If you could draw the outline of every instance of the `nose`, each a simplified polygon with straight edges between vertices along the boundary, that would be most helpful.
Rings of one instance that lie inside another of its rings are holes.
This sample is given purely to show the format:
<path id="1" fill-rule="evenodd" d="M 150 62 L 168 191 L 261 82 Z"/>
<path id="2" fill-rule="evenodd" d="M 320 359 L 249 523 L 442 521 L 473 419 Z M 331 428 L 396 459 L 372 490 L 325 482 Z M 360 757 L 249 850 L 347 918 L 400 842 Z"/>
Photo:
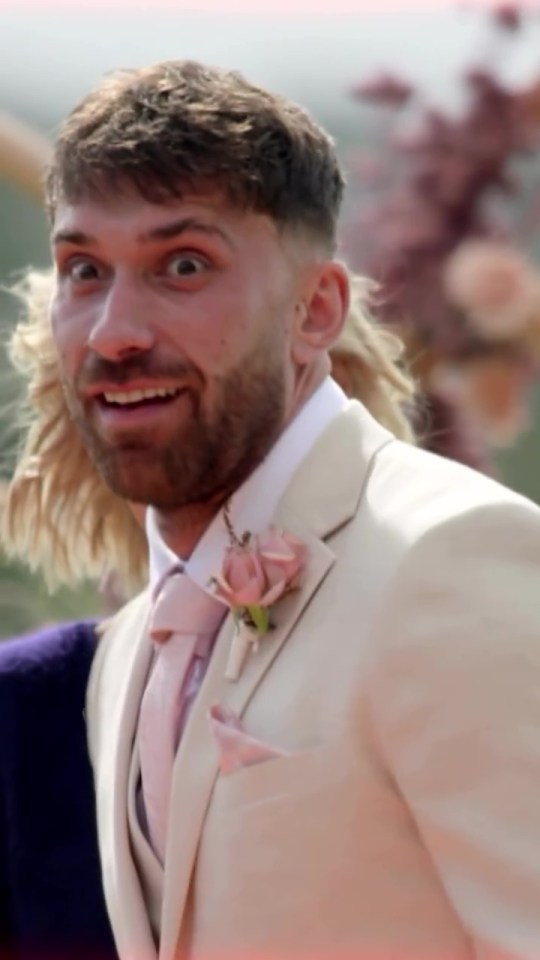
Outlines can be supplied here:
<path id="1" fill-rule="evenodd" d="M 115 277 L 111 283 L 104 298 L 99 307 L 88 338 L 88 347 L 103 358 L 113 361 L 119 360 L 130 354 L 148 351 L 154 344 L 154 336 L 149 323 L 150 311 L 143 301 L 142 293 L 129 278 Z"/>

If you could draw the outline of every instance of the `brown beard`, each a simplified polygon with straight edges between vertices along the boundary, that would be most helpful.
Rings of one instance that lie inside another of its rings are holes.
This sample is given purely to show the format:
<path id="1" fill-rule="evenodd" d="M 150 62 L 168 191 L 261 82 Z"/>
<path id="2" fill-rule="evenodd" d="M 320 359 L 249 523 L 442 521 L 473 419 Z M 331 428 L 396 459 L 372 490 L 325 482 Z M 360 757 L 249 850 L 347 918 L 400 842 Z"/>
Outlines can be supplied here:
<path id="1" fill-rule="evenodd" d="M 190 402 L 192 414 L 187 425 L 183 423 L 176 436 L 163 446 L 154 445 L 150 437 L 113 446 L 106 443 L 95 429 L 85 409 L 66 385 L 69 405 L 91 459 L 112 491 L 131 502 L 154 506 L 163 511 L 222 501 L 242 484 L 265 457 L 283 428 L 286 405 L 286 386 L 283 359 L 274 345 L 261 345 L 220 382 L 219 400 L 210 416 L 206 413 L 200 400 L 200 392 L 194 386 L 187 389 L 186 398 Z M 118 370 L 115 377 L 107 376 L 107 381 L 126 382 L 135 371 Z M 140 360 L 138 373 L 148 373 L 149 363 L 142 371 Z"/>

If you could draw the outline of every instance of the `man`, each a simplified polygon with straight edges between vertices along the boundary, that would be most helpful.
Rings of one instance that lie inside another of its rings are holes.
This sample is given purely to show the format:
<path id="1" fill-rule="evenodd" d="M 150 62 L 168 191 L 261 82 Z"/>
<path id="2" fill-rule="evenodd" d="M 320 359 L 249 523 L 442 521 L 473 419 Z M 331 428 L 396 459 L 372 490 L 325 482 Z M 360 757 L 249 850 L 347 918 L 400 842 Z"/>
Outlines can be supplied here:
<path id="1" fill-rule="evenodd" d="M 104 628 L 87 695 L 87 724 L 97 797 L 98 828 L 106 902 L 121 958 L 248 956 L 534 957 L 540 947 L 540 610 L 536 596 L 540 559 L 540 514 L 534 505 L 477 474 L 401 443 L 329 379 L 329 351 L 342 330 L 348 307 L 349 276 L 335 255 L 335 230 L 344 184 L 331 141 L 302 110 L 231 75 L 185 61 L 112 75 L 71 114 L 59 136 L 48 181 L 56 277 L 48 330 L 31 322 L 16 335 L 18 362 L 33 367 L 31 398 L 37 415 L 12 486 L 6 527 L 12 550 L 28 546 L 33 564 L 48 561 L 49 577 L 115 566 L 136 575 L 126 537 L 118 536 L 130 502 L 149 504 L 150 583 Z M 72 420 L 68 455 L 58 393 L 45 389 L 59 369 Z"/>
<path id="2" fill-rule="evenodd" d="M 84 715 L 86 685 L 96 645 L 96 623 L 90 622 L 62 624 L 0 644 L 0 797 L 0 958 L 16 956 L 22 960 L 94 958 L 116 957 L 103 897 L 95 821 L 95 800 L 87 748 Z M 349 394 L 363 398 L 366 405 L 374 404 L 378 418 L 406 440 L 410 429 L 393 397 L 400 394 L 405 402 L 410 395 L 412 385 L 390 360 L 397 346 L 384 330 L 370 329 L 365 320 L 364 284 L 353 278 L 353 295 L 345 329 L 332 350 L 332 374 Z M 26 310 L 36 310 L 39 324 L 49 328 L 45 307 L 52 293 L 54 278 L 49 271 L 44 275 L 31 274 L 31 289 L 26 291 Z M 42 343 L 35 359 L 39 376 L 52 378 L 46 385 L 48 400 L 59 387 L 52 369 L 42 370 Z M 101 583 L 101 592 L 109 607 L 119 605 L 116 576 Z M 60 464 L 74 454 L 66 416 L 65 450 L 56 447 Z M 144 525 L 144 510 L 134 509 L 135 518 Z M 133 546 L 133 532 L 129 527 L 123 538 Z M 46 421 L 51 411 L 48 403 L 40 412 Z M 39 443 L 31 455 L 40 456 L 41 447 Z M 39 803 L 36 803 L 36 783 L 39 783 Z"/>

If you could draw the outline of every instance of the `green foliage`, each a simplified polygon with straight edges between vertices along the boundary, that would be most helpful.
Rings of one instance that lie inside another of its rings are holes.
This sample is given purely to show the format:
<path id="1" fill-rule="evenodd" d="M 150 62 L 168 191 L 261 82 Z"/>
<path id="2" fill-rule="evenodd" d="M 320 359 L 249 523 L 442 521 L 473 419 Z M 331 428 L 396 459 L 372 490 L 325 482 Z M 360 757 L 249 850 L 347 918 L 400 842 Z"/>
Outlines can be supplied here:
<path id="1" fill-rule="evenodd" d="M 63 590 L 53 596 L 48 594 L 41 580 L 28 572 L 22 565 L 4 563 L 0 564 L 0 639 L 11 637 L 27 632 L 46 624 L 60 621 L 80 619 L 103 616 L 103 606 L 95 591 L 90 587 L 75 591 Z"/>
<path id="2" fill-rule="evenodd" d="M 511 449 L 500 451 L 497 457 L 497 468 L 502 481 L 515 490 L 540 504 L 540 389 L 537 387 L 530 406 L 530 423 L 529 430 L 522 434 Z"/>

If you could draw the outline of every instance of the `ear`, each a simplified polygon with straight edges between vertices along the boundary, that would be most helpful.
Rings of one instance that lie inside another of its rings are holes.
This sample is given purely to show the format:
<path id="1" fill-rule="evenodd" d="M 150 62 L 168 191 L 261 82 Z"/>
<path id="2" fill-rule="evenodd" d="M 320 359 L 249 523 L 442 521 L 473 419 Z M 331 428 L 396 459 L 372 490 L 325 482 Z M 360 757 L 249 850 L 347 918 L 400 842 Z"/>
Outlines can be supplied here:
<path id="1" fill-rule="evenodd" d="M 298 303 L 295 316 L 292 355 L 295 362 L 300 366 L 310 365 L 320 354 L 327 352 L 339 337 L 347 317 L 350 299 L 350 287 L 348 273 L 343 265 L 335 261 L 327 261 L 317 265 L 306 280 L 302 300 Z"/>

